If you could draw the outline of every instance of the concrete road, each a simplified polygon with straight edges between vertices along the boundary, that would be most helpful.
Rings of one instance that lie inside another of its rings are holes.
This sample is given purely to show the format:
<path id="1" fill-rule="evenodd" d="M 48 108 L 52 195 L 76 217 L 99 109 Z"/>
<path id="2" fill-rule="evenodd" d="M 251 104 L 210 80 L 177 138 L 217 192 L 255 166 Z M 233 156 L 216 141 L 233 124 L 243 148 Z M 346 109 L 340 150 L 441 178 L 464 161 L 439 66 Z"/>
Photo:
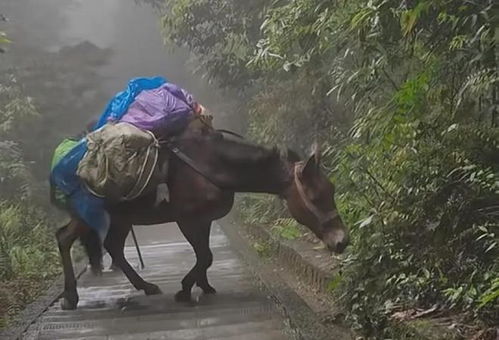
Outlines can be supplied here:
<path id="1" fill-rule="evenodd" d="M 139 272 L 146 280 L 159 285 L 164 294 L 156 296 L 146 296 L 141 292 L 136 292 L 123 274 L 105 271 L 102 277 L 94 277 L 88 272 L 81 277 L 78 289 L 80 301 L 77 311 L 64 311 L 60 309 L 60 303 L 56 302 L 25 333 L 24 339 L 87 339 L 91 340 L 118 339 L 179 339 L 270 340 L 287 339 L 285 325 L 271 300 L 252 283 L 254 279 L 231 248 L 226 237 L 218 227 L 213 228 L 211 239 L 214 262 L 208 273 L 212 285 L 218 290 L 218 294 L 213 296 L 204 296 L 196 287 L 193 292 L 195 302 L 188 304 L 175 303 L 173 296 L 180 288 L 180 281 L 194 263 L 194 253 L 174 224 L 157 226 L 134 227 L 140 244 L 146 267 Z M 138 258 L 133 244 L 127 240 L 126 255 L 133 266 L 138 267 Z"/>

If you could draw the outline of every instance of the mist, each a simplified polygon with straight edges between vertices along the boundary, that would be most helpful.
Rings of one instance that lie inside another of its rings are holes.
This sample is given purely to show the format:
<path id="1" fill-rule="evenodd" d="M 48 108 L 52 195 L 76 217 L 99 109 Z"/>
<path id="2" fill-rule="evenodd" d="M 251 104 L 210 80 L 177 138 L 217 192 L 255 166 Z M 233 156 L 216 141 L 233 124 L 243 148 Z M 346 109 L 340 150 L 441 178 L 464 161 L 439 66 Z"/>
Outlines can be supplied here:
<path id="1" fill-rule="evenodd" d="M 99 96 L 85 99 L 92 101 L 87 112 L 84 108 L 70 113 L 77 122 L 68 133 L 74 133 L 80 122 L 99 115 L 111 97 L 126 86 L 128 80 L 135 77 L 160 75 L 181 86 L 190 92 L 213 113 L 217 126 L 234 127 L 238 125 L 227 121 L 227 113 L 236 107 L 229 97 L 203 79 L 200 74 L 192 74 L 195 66 L 188 51 L 177 47 L 165 45 L 161 35 L 161 29 L 158 14 L 150 5 L 132 0 L 43 0 L 4 0 L 0 10 L 9 20 L 3 27 L 13 42 L 9 47 L 0 69 L 14 65 L 24 67 L 39 63 L 43 58 L 54 59 L 52 56 L 76 46 L 81 46 L 77 53 L 65 53 L 64 62 L 70 62 L 78 78 L 78 68 L 83 73 L 88 65 L 92 65 L 94 74 L 88 86 L 94 83 L 92 88 L 84 90 L 97 90 Z M 95 62 L 95 47 L 106 52 L 106 57 Z M 38 90 L 31 88 L 29 94 L 36 98 Z M 59 98 L 46 98 L 46 93 L 44 100 L 51 101 L 56 104 Z M 46 75 L 44 81 L 59 81 Z M 92 49 L 85 58 L 85 49 Z M 74 93 L 76 101 L 79 93 Z"/>

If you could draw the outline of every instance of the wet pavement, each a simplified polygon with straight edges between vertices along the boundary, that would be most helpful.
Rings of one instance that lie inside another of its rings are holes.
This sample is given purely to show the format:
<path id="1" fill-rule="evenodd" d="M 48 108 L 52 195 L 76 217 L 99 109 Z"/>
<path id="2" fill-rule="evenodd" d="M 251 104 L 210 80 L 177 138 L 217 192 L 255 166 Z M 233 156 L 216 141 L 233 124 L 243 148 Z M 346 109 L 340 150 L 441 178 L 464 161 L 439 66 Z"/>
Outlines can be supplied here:
<path id="1" fill-rule="evenodd" d="M 208 273 L 209 281 L 219 292 L 215 295 L 205 297 L 197 287 L 193 289 L 194 302 L 185 304 L 175 302 L 173 296 L 180 288 L 180 281 L 194 264 L 194 253 L 175 225 L 169 224 L 160 226 L 144 227 L 135 227 L 145 264 L 145 268 L 137 271 L 146 280 L 160 286 L 164 295 L 148 296 L 136 291 L 121 272 L 105 271 L 102 277 L 96 277 L 87 272 L 80 279 L 78 289 L 80 300 L 77 311 L 62 311 L 58 300 L 25 332 L 24 339 L 87 339 L 91 340 L 118 339 L 182 339 L 186 340 L 217 339 L 230 340 L 234 339 L 275 340 L 287 339 L 285 324 L 270 298 L 254 284 L 254 279 L 230 246 L 227 238 L 218 227 L 212 228 L 211 245 L 214 256 L 214 262 Z M 125 252 L 132 265 L 137 268 L 139 263 L 137 253 L 132 243 L 128 240 Z M 107 265 L 109 260 L 106 255 Z"/>

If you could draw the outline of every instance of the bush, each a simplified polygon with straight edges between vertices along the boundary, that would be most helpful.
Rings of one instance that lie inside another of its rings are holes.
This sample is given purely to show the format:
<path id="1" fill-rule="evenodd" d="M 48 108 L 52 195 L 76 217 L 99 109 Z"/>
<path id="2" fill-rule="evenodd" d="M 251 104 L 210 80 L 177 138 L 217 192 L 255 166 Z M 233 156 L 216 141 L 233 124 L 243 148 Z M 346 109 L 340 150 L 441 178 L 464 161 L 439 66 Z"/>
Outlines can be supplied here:
<path id="1" fill-rule="evenodd" d="M 54 230 L 49 227 L 47 218 L 39 209 L 20 204 L 14 204 L 0 201 L 0 327 L 6 326 L 25 305 L 31 302 L 42 292 L 46 289 L 48 283 L 60 272 L 59 257 L 55 243 Z"/>
<path id="2" fill-rule="evenodd" d="M 492 1 L 442 0 L 355 0 L 342 2 L 314 0 L 279 1 L 271 3 L 251 2 L 251 18 L 247 18 L 246 2 L 206 0 L 192 8 L 193 0 L 172 1 L 173 16 L 165 18 L 165 36 L 191 49 L 211 78 L 221 84 L 245 92 L 244 107 L 248 107 L 249 134 L 262 143 L 290 146 L 304 152 L 315 137 L 323 143 L 324 163 L 337 187 L 337 205 L 352 231 L 353 243 L 343 265 L 343 275 L 334 292 L 342 300 L 349 322 L 367 335 L 383 338 L 391 315 L 397 311 L 416 307 L 427 308 L 435 305 L 449 313 L 464 313 L 475 323 L 498 324 L 498 269 L 499 161 L 497 43 L 497 18 Z M 279 232 L 285 215 L 274 199 L 252 195 L 243 200 L 241 209 L 247 221 L 267 224 Z M 202 39 L 205 27 L 215 27 L 206 39 Z M 180 24 L 185 16 L 192 25 Z"/>
<path id="3" fill-rule="evenodd" d="M 425 129 L 425 135 L 410 145 L 392 149 L 388 155 L 384 149 L 354 143 L 339 152 L 337 171 L 334 176 L 342 193 L 337 200 L 345 218 L 353 228 L 354 241 L 344 267 L 343 280 L 336 293 L 348 308 L 349 321 L 368 334 L 382 332 L 393 312 L 414 307 L 429 308 L 434 305 L 457 312 L 468 312 L 470 316 L 492 323 L 497 322 L 499 316 L 498 301 L 493 298 L 498 286 L 494 286 L 499 272 L 498 222 L 499 166 L 497 160 L 497 131 L 475 127 L 454 127 L 443 131 Z"/>

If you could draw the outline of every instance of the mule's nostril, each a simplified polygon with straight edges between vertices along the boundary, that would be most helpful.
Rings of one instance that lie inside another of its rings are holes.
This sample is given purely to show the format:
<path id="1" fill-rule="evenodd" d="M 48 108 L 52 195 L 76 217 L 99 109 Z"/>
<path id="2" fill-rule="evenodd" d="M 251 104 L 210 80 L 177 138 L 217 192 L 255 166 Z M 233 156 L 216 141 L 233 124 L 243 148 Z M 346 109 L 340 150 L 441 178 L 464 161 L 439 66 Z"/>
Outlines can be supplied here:
<path id="1" fill-rule="evenodd" d="M 323 241 L 324 243 L 331 252 L 334 252 L 340 254 L 344 252 L 344 251 L 347 247 L 349 243 L 349 238 L 347 234 L 342 231 L 340 232 L 332 232 L 328 233 L 324 236 Z"/>
<path id="2" fill-rule="evenodd" d="M 344 240 L 337 243 L 335 248 L 334 251 L 338 253 L 343 253 L 346 248 L 349 242 Z"/>

